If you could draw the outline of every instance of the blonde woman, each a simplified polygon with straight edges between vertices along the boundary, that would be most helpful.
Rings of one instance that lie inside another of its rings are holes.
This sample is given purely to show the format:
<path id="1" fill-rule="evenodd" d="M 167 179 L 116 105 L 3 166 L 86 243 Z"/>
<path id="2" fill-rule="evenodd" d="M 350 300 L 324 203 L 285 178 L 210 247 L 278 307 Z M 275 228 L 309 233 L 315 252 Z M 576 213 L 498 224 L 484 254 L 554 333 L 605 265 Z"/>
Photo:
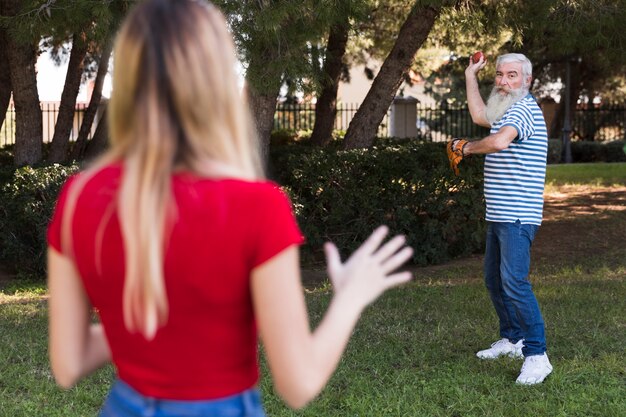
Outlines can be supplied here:
<path id="1" fill-rule="evenodd" d="M 408 272 L 393 272 L 412 255 L 401 236 L 383 243 L 387 230 L 382 226 L 343 264 L 335 247 L 329 243 L 325 248 L 335 295 L 320 325 L 311 333 L 299 277 L 298 245 L 303 241 L 286 196 L 272 183 L 263 179 L 246 105 L 236 83 L 234 46 L 221 12 L 207 2 L 190 0 L 153 0 L 141 2 L 128 16 L 115 42 L 115 64 L 110 112 L 111 150 L 87 171 L 70 179 L 63 188 L 49 230 L 50 356 L 54 378 L 66 389 L 96 369 L 112 361 L 118 374 L 100 416 L 222 416 L 264 416 L 258 392 L 257 328 L 277 391 L 290 407 L 302 408 L 319 393 L 336 367 L 362 310 L 387 289 L 410 280 Z M 91 323 L 92 307 L 98 311 L 99 323 Z"/>

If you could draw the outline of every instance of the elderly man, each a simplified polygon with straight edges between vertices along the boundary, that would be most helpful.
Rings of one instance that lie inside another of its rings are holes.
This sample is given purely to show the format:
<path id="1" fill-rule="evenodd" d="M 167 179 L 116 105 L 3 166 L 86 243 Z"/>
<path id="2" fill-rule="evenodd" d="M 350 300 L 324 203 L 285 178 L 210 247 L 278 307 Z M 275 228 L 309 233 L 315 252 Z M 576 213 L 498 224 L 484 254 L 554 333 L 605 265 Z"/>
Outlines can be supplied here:
<path id="1" fill-rule="evenodd" d="M 552 372 L 552 366 L 546 354 L 544 322 L 529 279 L 531 244 L 542 220 L 543 200 L 548 142 L 545 121 L 540 108 L 529 90 L 532 77 L 532 64 L 523 54 L 506 54 L 497 58 L 495 84 L 486 105 L 480 95 L 476 74 L 487 64 L 482 57 L 476 63 L 471 59 L 465 71 L 468 105 L 474 123 L 491 128 L 489 136 L 477 141 L 454 140 L 448 144 L 448 150 L 454 170 L 458 172 L 457 164 L 462 158 L 472 154 L 485 154 L 484 189 L 486 205 L 487 237 L 484 270 L 485 283 L 499 319 L 501 339 L 476 355 L 482 359 L 493 359 L 503 356 L 525 358 L 517 383 L 529 385 L 540 383 Z"/>

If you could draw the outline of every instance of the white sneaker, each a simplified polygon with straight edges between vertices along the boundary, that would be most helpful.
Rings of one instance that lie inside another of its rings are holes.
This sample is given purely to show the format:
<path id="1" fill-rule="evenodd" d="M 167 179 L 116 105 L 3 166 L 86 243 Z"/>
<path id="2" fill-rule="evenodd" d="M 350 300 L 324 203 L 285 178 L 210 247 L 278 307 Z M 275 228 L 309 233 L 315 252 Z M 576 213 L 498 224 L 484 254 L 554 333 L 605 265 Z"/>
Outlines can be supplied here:
<path id="1" fill-rule="evenodd" d="M 477 352 L 476 356 L 481 359 L 495 359 L 501 356 L 508 356 L 514 358 L 523 358 L 522 350 L 523 344 L 523 340 L 519 340 L 516 344 L 511 343 L 508 338 L 504 338 L 493 343 L 489 349 L 483 350 Z"/>
<path id="2" fill-rule="evenodd" d="M 526 357 L 519 376 L 516 381 L 516 383 L 526 385 L 531 385 L 540 383 L 552 372 L 553 368 L 546 353 L 539 355 L 535 355 Z"/>

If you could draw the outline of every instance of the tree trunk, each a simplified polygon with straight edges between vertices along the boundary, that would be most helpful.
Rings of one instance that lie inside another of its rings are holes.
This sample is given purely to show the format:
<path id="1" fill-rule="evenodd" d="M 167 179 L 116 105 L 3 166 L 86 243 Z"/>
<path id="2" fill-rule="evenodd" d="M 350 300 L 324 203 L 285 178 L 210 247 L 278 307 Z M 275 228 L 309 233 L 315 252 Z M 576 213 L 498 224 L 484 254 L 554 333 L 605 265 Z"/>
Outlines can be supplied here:
<path id="1" fill-rule="evenodd" d="M 4 122 L 10 101 L 12 89 L 7 51 L 8 47 L 6 43 L 6 37 L 4 29 L 0 28 L 0 130 Z"/>
<path id="2" fill-rule="evenodd" d="M 583 78 L 577 69 L 575 65 L 572 65 L 571 71 L 570 110 L 570 126 L 572 130 L 572 134 L 582 132 L 574 132 L 574 117 L 578 99 L 582 90 L 581 79 Z M 558 104 L 555 115 L 550 128 L 553 137 L 561 139 L 563 138 L 563 134 L 565 114 L 565 107 L 564 103 L 565 93 L 565 85 L 559 94 L 562 98 Z"/>
<path id="3" fill-rule="evenodd" d="M 43 131 L 42 116 L 37 87 L 36 69 L 37 53 L 37 42 L 19 42 L 7 31 L 6 36 L 7 55 L 13 92 L 13 99 L 15 107 L 16 128 L 14 162 L 16 166 L 31 165 L 40 162 L 42 158 L 42 137 Z M 19 0 L 4 1 L 3 14 L 13 16 L 19 9 Z"/>
<path id="4" fill-rule="evenodd" d="M 255 93 L 254 89 L 249 87 L 249 103 L 256 127 L 260 150 L 263 163 L 267 164 L 268 160 L 271 134 L 274 123 L 274 116 L 276 109 L 276 104 L 279 93 L 279 88 L 274 92 L 261 94 Z"/>
<path id="5" fill-rule="evenodd" d="M 112 41 L 107 41 L 103 48 L 91 97 L 89 104 L 85 112 L 77 140 L 74 146 L 72 153 L 71 158 L 75 160 L 79 160 L 83 157 L 88 138 L 90 132 L 101 101 L 103 83 L 108 71 L 108 65 L 112 50 Z"/>
<path id="6" fill-rule="evenodd" d="M 348 19 L 341 24 L 333 25 L 330 31 L 323 71 L 322 91 L 317 101 L 315 109 L 315 123 L 311 138 L 312 143 L 321 146 L 325 146 L 331 141 L 337 109 L 336 105 L 338 86 L 343 64 L 343 57 L 345 53 L 348 39 L 349 25 Z"/>
<path id="7" fill-rule="evenodd" d="M 427 38 L 440 11 L 440 7 L 420 7 L 416 4 L 412 9 L 407 19 L 402 26 L 397 39 L 390 53 L 385 60 L 368 93 L 351 122 L 344 138 L 344 149 L 362 148 L 371 146 L 374 142 L 378 127 L 383 119 L 403 79 L 403 75 L 408 71 L 416 53 Z"/>
<path id="8" fill-rule="evenodd" d="M 268 161 L 271 133 L 273 129 L 277 99 L 279 95 L 282 82 L 283 71 L 268 66 L 267 62 L 278 58 L 278 48 L 268 45 L 264 49 L 251 57 L 247 71 L 247 90 L 250 109 L 252 113 L 256 128 L 262 160 L 266 165 Z M 263 85 L 255 85 L 253 80 L 257 80 Z"/>
<path id="9" fill-rule="evenodd" d="M 108 134 L 107 111 L 107 107 L 105 107 L 101 117 L 101 121 L 100 121 L 92 139 L 87 143 L 84 155 L 85 160 L 93 160 L 105 151 L 108 145 Z"/>
<path id="10" fill-rule="evenodd" d="M 13 94 L 15 113 L 15 145 L 14 162 L 16 166 L 39 164 L 42 158 L 42 138 L 43 133 L 42 114 L 39 102 L 35 69 L 35 53 L 29 48 L 20 47 L 21 51 L 17 52 L 10 41 L 9 59 L 13 89 Z"/>
<path id="11" fill-rule="evenodd" d="M 59 163 L 64 161 L 67 157 L 67 149 L 75 115 L 76 101 L 84 66 L 84 59 L 86 55 L 87 49 L 81 34 L 74 34 L 72 41 L 72 48 L 62 95 L 50 151 L 47 161 L 51 163 Z"/>

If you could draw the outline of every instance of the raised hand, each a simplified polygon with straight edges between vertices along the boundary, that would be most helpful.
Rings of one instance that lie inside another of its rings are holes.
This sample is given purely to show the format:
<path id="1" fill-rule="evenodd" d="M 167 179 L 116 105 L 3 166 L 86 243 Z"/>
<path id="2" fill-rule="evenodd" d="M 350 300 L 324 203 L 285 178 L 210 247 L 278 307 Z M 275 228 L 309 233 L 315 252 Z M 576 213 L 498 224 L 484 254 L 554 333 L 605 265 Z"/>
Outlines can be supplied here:
<path id="1" fill-rule="evenodd" d="M 409 272 L 393 272 L 406 262 L 413 255 L 413 249 L 405 245 L 406 240 L 404 236 L 398 235 L 383 245 L 384 239 L 388 233 L 388 228 L 384 225 L 375 230 L 365 242 L 342 264 L 339 253 L 335 245 L 329 242 L 324 247 L 327 260 L 327 270 L 336 294 L 348 295 L 352 300 L 363 308 L 380 296 L 383 292 L 392 287 L 409 281 L 413 275 Z"/>

